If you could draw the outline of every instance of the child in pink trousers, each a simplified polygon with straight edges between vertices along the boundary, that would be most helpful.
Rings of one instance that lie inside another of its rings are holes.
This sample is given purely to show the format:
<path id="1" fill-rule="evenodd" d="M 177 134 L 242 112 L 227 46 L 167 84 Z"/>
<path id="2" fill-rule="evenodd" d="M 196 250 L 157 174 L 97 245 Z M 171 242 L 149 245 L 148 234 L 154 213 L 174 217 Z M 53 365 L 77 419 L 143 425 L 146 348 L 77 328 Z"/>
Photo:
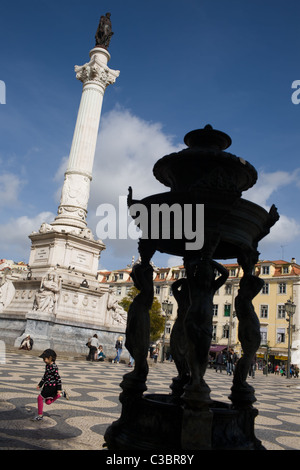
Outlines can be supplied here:
<path id="1" fill-rule="evenodd" d="M 58 368 L 55 362 L 56 358 L 56 353 L 51 349 L 46 349 L 39 357 L 43 358 L 46 365 L 44 375 L 42 379 L 39 383 L 37 387 L 38 391 L 41 387 L 43 389 L 37 399 L 38 405 L 38 415 L 32 420 L 39 421 L 43 419 L 43 408 L 44 400 L 47 405 L 54 403 L 57 399 L 63 396 L 68 399 L 69 398 L 66 392 L 62 391 L 62 387 L 61 380 L 58 370 Z"/>

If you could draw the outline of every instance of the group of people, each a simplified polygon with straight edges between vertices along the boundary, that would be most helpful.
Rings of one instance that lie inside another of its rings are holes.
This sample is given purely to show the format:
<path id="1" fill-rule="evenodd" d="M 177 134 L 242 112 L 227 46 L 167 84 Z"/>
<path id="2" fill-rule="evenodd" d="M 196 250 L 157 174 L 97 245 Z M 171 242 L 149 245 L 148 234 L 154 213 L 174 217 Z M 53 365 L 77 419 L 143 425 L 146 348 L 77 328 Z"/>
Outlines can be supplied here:
<path id="1" fill-rule="evenodd" d="M 216 368 L 216 372 L 220 371 L 221 374 L 224 368 L 226 368 L 227 375 L 231 375 L 234 373 L 236 362 L 237 364 L 238 359 L 238 355 L 234 352 L 233 348 L 230 347 L 225 350 L 219 352 L 216 357 L 215 364 Z M 212 365 L 213 361 L 211 361 Z"/>
<path id="2" fill-rule="evenodd" d="M 284 364 L 280 365 L 277 364 L 274 369 L 274 374 L 277 375 L 286 376 L 286 369 Z M 296 365 L 291 364 L 290 367 L 290 376 L 296 378 L 300 377 L 299 376 L 299 367 Z"/>
<path id="3" fill-rule="evenodd" d="M 106 356 L 103 350 L 103 346 L 99 342 L 97 333 L 95 334 L 87 341 L 86 345 L 89 349 L 89 353 L 86 359 L 89 361 L 104 361 Z M 123 336 L 118 336 L 115 346 L 116 351 L 116 355 L 112 361 L 112 363 L 119 363 L 123 348 Z M 132 366 L 134 361 L 130 356 L 129 364 Z"/>
<path id="4" fill-rule="evenodd" d="M 88 343 L 86 344 L 89 349 L 89 353 L 86 359 L 90 361 L 103 361 L 106 357 L 103 350 L 103 346 L 99 343 L 98 336 L 99 335 L 95 334 L 88 341 Z"/>

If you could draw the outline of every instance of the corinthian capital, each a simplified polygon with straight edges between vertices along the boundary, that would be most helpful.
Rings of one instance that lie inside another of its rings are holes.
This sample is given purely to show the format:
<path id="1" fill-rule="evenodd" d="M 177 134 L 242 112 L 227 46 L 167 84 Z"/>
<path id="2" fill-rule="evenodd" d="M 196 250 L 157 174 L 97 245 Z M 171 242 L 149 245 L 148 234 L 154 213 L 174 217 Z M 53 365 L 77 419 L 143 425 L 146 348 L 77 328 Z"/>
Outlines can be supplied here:
<path id="1" fill-rule="evenodd" d="M 81 66 L 75 66 L 76 78 L 84 84 L 91 82 L 99 84 L 106 87 L 110 84 L 114 83 L 120 72 L 111 69 L 102 63 L 96 55 L 94 55 L 89 62 Z"/>

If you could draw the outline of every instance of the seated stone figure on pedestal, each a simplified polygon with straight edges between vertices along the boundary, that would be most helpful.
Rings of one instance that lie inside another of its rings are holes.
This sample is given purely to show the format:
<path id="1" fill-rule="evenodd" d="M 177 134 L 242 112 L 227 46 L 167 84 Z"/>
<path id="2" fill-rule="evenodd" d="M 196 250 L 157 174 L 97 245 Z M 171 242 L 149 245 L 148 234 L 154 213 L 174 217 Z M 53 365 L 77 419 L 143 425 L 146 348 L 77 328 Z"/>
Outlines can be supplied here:
<path id="1" fill-rule="evenodd" d="M 33 305 L 33 310 L 42 311 L 51 313 L 55 313 L 58 297 L 59 293 L 61 289 L 61 282 L 58 275 L 50 271 L 42 278 L 41 285 L 39 291 L 36 293 Z"/>
<path id="2" fill-rule="evenodd" d="M 126 324 L 127 318 L 127 312 L 119 305 L 118 301 L 113 292 L 111 288 L 109 291 L 107 306 L 107 310 L 113 320 L 114 320 L 118 323 L 122 324 Z"/>

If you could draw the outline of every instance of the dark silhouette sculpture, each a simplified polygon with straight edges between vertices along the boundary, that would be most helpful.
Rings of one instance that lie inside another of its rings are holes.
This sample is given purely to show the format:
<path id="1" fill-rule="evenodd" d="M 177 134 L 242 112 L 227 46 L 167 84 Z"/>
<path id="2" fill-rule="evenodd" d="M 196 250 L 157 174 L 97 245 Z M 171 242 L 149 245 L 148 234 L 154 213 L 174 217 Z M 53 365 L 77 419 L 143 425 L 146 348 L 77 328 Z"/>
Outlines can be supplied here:
<path id="1" fill-rule="evenodd" d="M 105 16 L 101 16 L 95 37 L 95 45 L 103 48 L 108 49 L 112 35 L 114 34 L 112 31 L 112 26 L 110 18 L 111 14 L 107 12 Z"/>
<path id="2" fill-rule="evenodd" d="M 178 305 L 177 313 L 177 317 L 172 329 L 170 339 L 170 351 L 178 372 L 178 376 L 173 379 L 171 387 L 174 400 L 180 399 L 184 391 L 183 387 L 189 382 L 190 376 L 190 370 L 187 359 L 188 350 L 187 347 L 186 335 L 184 333 L 184 324 L 187 312 L 190 304 L 188 283 L 186 278 L 180 278 L 172 284 L 172 293 Z"/>
<path id="3" fill-rule="evenodd" d="M 204 378 L 208 362 L 208 357 L 212 336 L 213 299 L 216 291 L 224 284 L 228 277 L 228 272 L 223 266 L 208 258 L 195 259 L 193 257 L 185 260 L 186 275 L 190 294 L 190 304 L 184 322 L 184 329 L 187 342 L 188 358 L 188 362 L 191 376 L 189 384 L 185 388 L 185 392 L 182 399 L 192 407 L 198 407 L 202 408 L 204 403 L 211 403 L 209 394 L 210 390 L 205 381 Z M 222 274 L 216 278 L 217 272 Z"/>
<path id="4" fill-rule="evenodd" d="M 256 401 L 254 392 L 254 388 L 247 383 L 247 378 L 250 367 L 261 341 L 260 328 L 260 324 L 252 303 L 253 298 L 258 294 L 264 285 L 264 281 L 260 278 L 252 274 L 258 255 L 254 253 L 253 256 L 242 256 L 237 260 L 243 269 L 243 277 L 241 279 L 237 297 L 235 299 L 235 304 L 236 314 L 239 321 L 238 330 L 238 337 L 241 343 L 243 354 L 236 365 L 233 381 L 232 392 L 230 398 L 233 402 L 238 404 L 247 403 L 251 404 Z"/>
<path id="5" fill-rule="evenodd" d="M 224 151 L 232 144 L 229 136 L 208 126 L 188 133 L 184 139 L 187 149 L 165 156 L 156 162 L 153 169 L 154 176 L 171 190 L 135 201 L 131 187 L 129 188 L 128 201 L 130 212 L 143 234 L 139 241 L 140 264 L 133 269 L 134 284 L 141 290 L 141 303 L 133 302 L 129 315 L 126 334 L 129 351 L 139 362 L 133 374 L 125 374 L 121 387 L 123 391 L 120 395 L 122 406 L 122 416 L 106 430 L 105 439 L 109 449 L 171 450 L 190 449 L 263 449 L 261 443 L 254 435 L 254 421 L 258 411 L 252 406 L 255 401 L 254 389 L 246 381 L 249 366 L 260 344 L 259 322 L 253 306 L 252 301 L 263 285 L 263 281 L 252 274 L 258 258 L 258 242 L 268 234 L 279 217 L 276 207 L 272 206 L 269 212 L 256 204 L 242 198 L 242 193 L 253 186 L 257 179 L 257 171 L 248 161 Z M 148 318 L 153 289 L 151 259 L 156 251 L 183 257 L 187 277 L 173 284 L 173 291 L 178 304 L 178 316 L 171 335 L 171 347 L 178 373 L 171 383 L 172 394 L 141 394 L 146 388 L 147 367 L 145 362 L 146 350 L 149 344 L 148 327 Z M 231 404 L 221 403 L 210 399 L 210 390 L 204 379 L 212 335 L 213 298 L 216 291 L 227 279 L 228 273 L 224 267 L 215 261 L 236 258 L 243 270 L 243 275 L 235 302 L 239 326 L 238 332 L 244 354 L 238 362 L 230 396 Z M 170 215 L 167 238 L 164 231 L 165 215 L 153 221 L 153 207 L 174 207 L 174 203 L 182 211 L 182 225 Z M 193 245 L 190 234 L 199 235 L 197 212 L 199 205 L 204 205 L 203 244 Z M 188 212 L 191 225 L 187 231 L 184 224 Z M 144 216 L 140 218 L 137 207 L 143 212 Z M 180 238 L 177 231 L 183 229 Z"/>
<path id="6" fill-rule="evenodd" d="M 139 291 L 138 295 L 134 298 L 129 308 L 127 320 L 126 335 L 125 345 L 129 352 L 135 361 L 134 366 L 134 370 L 124 376 L 123 385 L 125 389 L 130 383 L 130 388 L 134 387 L 137 393 L 143 393 L 146 389 L 146 382 L 148 371 L 148 366 L 147 359 L 149 347 L 150 329 L 150 324 L 149 311 L 153 302 L 154 294 L 152 281 L 153 277 L 153 268 L 148 264 L 137 264 L 133 266 L 131 275 L 135 286 Z"/>

